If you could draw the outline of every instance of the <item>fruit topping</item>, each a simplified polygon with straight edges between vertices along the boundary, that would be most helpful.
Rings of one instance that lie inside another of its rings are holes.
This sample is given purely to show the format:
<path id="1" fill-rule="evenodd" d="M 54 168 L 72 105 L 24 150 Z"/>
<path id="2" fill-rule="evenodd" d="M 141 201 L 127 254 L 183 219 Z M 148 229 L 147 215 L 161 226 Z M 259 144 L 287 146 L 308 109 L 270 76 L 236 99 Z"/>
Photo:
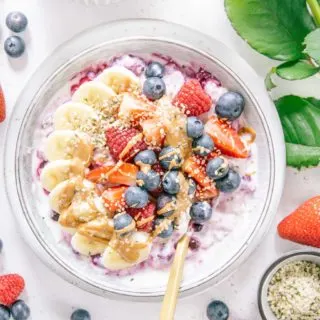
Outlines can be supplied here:
<path id="1" fill-rule="evenodd" d="M 227 159 L 221 156 L 219 157 L 214 158 L 210 160 L 209 160 L 206 168 L 206 172 L 209 177 L 214 180 L 220 179 L 226 176 L 229 170 L 229 165 Z"/>
<path id="2" fill-rule="evenodd" d="M 224 303 L 221 301 L 215 300 L 211 302 L 210 303 L 207 308 L 207 316 L 209 320 L 228 320 L 229 318 L 229 310 L 225 303 Z"/>
<path id="3" fill-rule="evenodd" d="M 178 93 L 173 100 L 173 104 L 178 106 L 187 116 L 197 116 L 204 113 L 209 111 L 212 104 L 211 98 L 207 95 L 205 91 L 203 90 L 199 81 L 194 79 L 186 81 Z"/>
<path id="4" fill-rule="evenodd" d="M 9 308 L 3 305 L 0 305 L 0 319 L 3 320 L 9 320 L 10 318 L 11 313 Z"/>
<path id="5" fill-rule="evenodd" d="M 71 320 L 91 320 L 91 316 L 90 316 L 89 312 L 83 309 L 78 309 L 74 311 L 71 316 Z"/>
<path id="6" fill-rule="evenodd" d="M 189 178 L 188 180 L 189 184 L 188 195 L 192 198 L 194 197 L 196 190 L 197 186 L 195 181 L 193 180 L 195 179 Z"/>
<path id="7" fill-rule="evenodd" d="M 179 172 L 174 170 L 172 171 L 168 171 L 164 176 L 162 182 L 163 190 L 168 193 L 173 195 L 177 194 L 180 190 Z"/>
<path id="8" fill-rule="evenodd" d="M 164 67 L 161 63 L 157 62 L 153 62 L 149 63 L 145 71 L 145 76 L 148 78 L 153 77 L 157 77 L 162 78 L 164 74 Z"/>
<path id="9" fill-rule="evenodd" d="M 196 154 L 202 156 L 206 156 L 210 154 L 213 150 L 214 148 L 214 144 L 210 136 L 206 134 L 205 134 L 198 138 L 194 139 L 192 143 L 192 151 Z"/>
<path id="10" fill-rule="evenodd" d="M 168 147 L 163 148 L 160 153 L 159 156 L 159 160 L 162 167 L 167 170 L 175 170 L 180 168 L 182 164 L 182 158 L 181 153 L 179 148 L 175 148 L 170 146 L 166 146 Z"/>
<path id="11" fill-rule="evenodd" d="M 243 96 L 239 93 L 235 92 L 227 92 L 221 96 L 218 100 L 215 109 L 215 111 L 219 118 L 221 118 L 229 120 L 234 120 L 240 117 L 244 109 L 245 103 Z"/>
<path id="12" fill-rule="evenodd" d="M 133 219 L 130 214 L 124 213 L 118 213 L 120 214 L 116 214 L 113 219 L 114 223 L 114 230 L 118 233 L 119 233 L 123 234 L 134 230 L 135 228 L 135 223 Z"/>
<path id="13" fill-rule="evenodd" d="M 205 131 L 212 139 L 214 143 L 216 148 L 220 149 L 223 154 L 237 158 L 248 158 L 249 154 L 248 150 L 238 134 L 229 124 L 225 122 L 220 120 L 214 116 L 209 119 L 205 125 Z"/>
<path id="14" fill-rule="evenodd" d="M 127 212 L 133 217 L 136 222 L 136 226 L 139 231 L 150 232 L 152 231 L 153 227 L 153 223 L 155 216 L 156 206 L 153 202 L 149 202 L 145 207 L 140 209 L 136 208 L 128 208 Z"/>
<path id="15" fill-rule="evenodd" d="M 233 169 L 230 168 L 227 173 L 224 177 L 216 180 L 216 187 L 222 192 L 227 193 L 235 191 L 239 186 L 241 181 L 241 178 L 238 172 L 237 172 Z"/>
<path id="16" fill-rule="evenodd" d="M 144 188 L 148 191 L 154 191 L 159 189 L 161 182 L 160 175 L 155 171 L 150 169 L 145 172 L 143 171 L 139 171 L 137 174 L 136 180 L 136 184 L 140 187 Z"/>
<path id="17" fill-rule="evenodd" d="M 127 205 L 131 208 L 142 208 L 146 206 L 148 202 L 148 193 L 144 190 L 138 187 L 134 186 L 132 186 L 127 189 L 125 193 L 125 200 Z"/>
<path id="18" fill-rule="evenodd" d="M 172 236 L 174 229 L 172 221 L 169 220 L 161 217 L 158 217 L 155 221 L 155 227 L 160 226 L 161 230 L 162 231 L 158 233 L 158 237 L 165 239 L 166 239 Z"/>
<path id="19" fill-rule="evenodd" d="M 142 128 L 143 133 L 145 142 L 152 147 L 161 147 L 163 146 L 166 135 L 165 131 L 164 126 L 160 120 L 159 122 L 159 119 L 154 117 L 154 118 L 147 119 L 140 122 L 140 124 Z"/>
<path id="20" fill-rule="evenodd" d="M 107 144 L 109 148 L 111 154 L 114 159 L 118 161 L 119 160 L 128 161 L 132 159 L 137 153 L 143 150 L 147 149 L 147 145 L 143 140 L 143 136 L 137 129 L 131 128 L 120 128 L 112 127 L 107 129 L 106 134 Z"/>
<path id="21" fill-rule="evenodd" d="M 202 223 L 207 221 L 211 218 L 212 214 L 212 208 L 209 203 L 204 201 L 205 202 L 197 202 L 193 203 L 190 209 L 190 215 L 192 220 L 197 223 Z"/>
<path id="22" fill-rule="evenodd" d="M 6 24 L 8 28 L 12 31 L 16 33 L 19 33 L 25 30 L 28 24 L 28 20 L 27 17 L 21 12 L 15 11 L 9 13 L 6 18 Z"/>
<path id="23" fill-rule="evenodd" d="M 28 305 L 22 300 L 16 300 L 11 307 L 11 313 L 14 320 L 25 320 L 29 319 L 30 315 L 30 309 Z"/>
<path id="24" fill-rule="evenodd" d="M 157 77 L 151 77 L 146 79 L 143 85 L 143 93 L 148 99 L 152 101 L 159 100 L 164 95 L 166 91 L 166 87 L 165 83 L 161 78 Z"/>
<path id="25" fill-rule="evenodd" d="M 187 120 L 187 133 L 188 137 L 193 138 L 200 138 L 202 135 L 204 130 L 204 126 L 202 122 L 199 118 L 195 117 L 188 117 Z"/>
<path id="26" fill-rule="evenodd" d="M 141 167 L 144 165 L 152 165 L 156 164 L 157 160 L 157 158 L 155 152 L 152 150 L 146 150 L 139 152 L 134 158 L 134 163 L 139 166 Z"/>
<path id="27" fill-rule="evenodd" d="M 103 201 L 104 199 L 104 204 L 106 208 L 110 213 L 121 212 L 125 210 L 126 206 L 124 195 L 128 187 L 120 186 L 122 187 L 117 187 L 109 188 L 104 191 L 102 195 Z"/>
<path id="28" fill-rule="evenodd" d="M 25 49 L 25 43 L 23 39 L 18 36 L 9 36 L 5 41 L 4 45 L 4 49 L 8 56 L 9 56 L 12 58 L 19 58 L 24 53 Z"/>
<path id="29" fill-rule="evenodd" d="M 25 282 L 24 280 L 20 275 L 16 274 L 7 274 L 5 275 L 1 275 L 0 278 L 0 303 L 7 306 L 10 305 L 15 302 L 23 290 L 25 286 Z"/>

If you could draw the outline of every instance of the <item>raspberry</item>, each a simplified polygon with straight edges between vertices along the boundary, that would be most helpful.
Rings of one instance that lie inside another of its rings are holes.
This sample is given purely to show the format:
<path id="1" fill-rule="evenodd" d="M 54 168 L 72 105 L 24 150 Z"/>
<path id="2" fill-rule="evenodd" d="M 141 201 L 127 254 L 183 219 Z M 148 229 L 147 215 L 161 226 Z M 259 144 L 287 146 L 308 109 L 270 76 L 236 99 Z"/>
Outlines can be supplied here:
<path id="1" fill-rule="evenodd" d="M 23 290 L 25 286 L 25 284 L 24 280 L 20 275 L 16 274 L 6 274 L 8 275 L 4 275 L 0 276 L 0 303 L 4 305 L 10 305 L 15 302 Z"/>
<path id="2" fill-rule="evenodd" d="M 150 202 L 143 208 L 141 209 L 132 208 L 128 208 L 127 211 L 134 219 L 136 221 L 137 229 L 141 231 L 147 232 L 151 232 L 153 228 L 153 221 L 155 217 L 156 206 L 154 203 Z"/>
<path id="3" fill-rule="evenodd" d="M 178 106 L 188 116 L 197 116 L 208 111 L 212 104 L 211 98 L 206 93 L 202 88 L 200 83 L 197 79 L 193 79 L 185 82 L 184 84 L 173 100 L 173 104 Z"/>
<path id="4" fill-rule="evenodd" d="M 132 159 L 137 153 L 148 148 L 146 144 L 142 139 L 137 139 L 137 141 L 125 154 L 121 154 L 123 150 L 127 147 L 128 143 L 138 135 L 141 133 L 133 128 L 109 128 L 106 132 L 106 138 L 108 147 L 113 158 L 118 161 L 119 160 L 128 161 Z"/>

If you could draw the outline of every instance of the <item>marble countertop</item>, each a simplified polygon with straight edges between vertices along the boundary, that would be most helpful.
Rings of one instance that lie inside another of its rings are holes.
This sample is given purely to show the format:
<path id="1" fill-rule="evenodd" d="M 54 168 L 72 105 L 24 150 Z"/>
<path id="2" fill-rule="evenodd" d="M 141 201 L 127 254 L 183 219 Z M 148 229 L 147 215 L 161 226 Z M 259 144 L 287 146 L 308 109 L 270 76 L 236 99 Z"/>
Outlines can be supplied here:
<path id="1" fill-rule="evenodd" d="M 1 47 L 9 32 L 5 25 L 5 15 L 12 10 L 21 10 L 29 17 L 29 26 L 24 35 L 27 45 L 27 54 L 22 58 L 14 61 L 9 60 L 1 48 L 0 53 L 0 81 L 5 93 L 7 102 L 7 111 L 9 115 L 20 92 L 39 64 L 46 57 L 59 45 L 82 30 L 100 23 L 121 18 L 154 18 L 163 19 L 186 25 L 215 37 L 242 55 L 263 78 L 274 62 L 256 53 L 239 38 L 232 28 L 225 14 L 222 0 L 125 0 L 102 7 L 81 5 L 81 1 L 61 0 L 0 0 L 0 33 Z M 59 278 L 40 261 L 19 236 L 19 232 L 2 187 L 0 195 L 1 211 L 0 237 L 4 242 L 4 251 L 0 259 L 0 272 L 17 272 L 24 275 L 27 285 L 24 297 L 30 306 L 33 320 L 68 320 L 73 308 L 82 307 L 90 311 L 93 320 L 158 319 L 160 303 L 138 303 L 107 300 L 83 291 Z M 317 194 L 317 185 L 319 191 L 320 167 L 299 172 L 287 168 L 285 188 L 276 218 L 267 236 L 247 261 L 228 279 L 205 293 L 179 301 L 175 320 L 195 320 L 206 319 L 205 310 L 209 301 L 214 298 L 224 300 L 230 307 L 232 320 L 260 320 L 256 302 L 257 292 L 260 277 L 269 264 L 282 254 L 303 247 L 283 240 L 276 235 L 276 224 L 299 204 L 308 198 Z M 309 79 L 292 83 L 278 80 L 279 88 L 275 90 L 275 96 L 280 96 L 291 92 L 306 96 L 314 94 L 319 86 L 319 79 Z M 3 150 L 7 121 L 0 125 L 1 150 Z M 1 186 L 4 186 L 1 175 Z M 3 161 L 1 156 L 0 167 Z"/>

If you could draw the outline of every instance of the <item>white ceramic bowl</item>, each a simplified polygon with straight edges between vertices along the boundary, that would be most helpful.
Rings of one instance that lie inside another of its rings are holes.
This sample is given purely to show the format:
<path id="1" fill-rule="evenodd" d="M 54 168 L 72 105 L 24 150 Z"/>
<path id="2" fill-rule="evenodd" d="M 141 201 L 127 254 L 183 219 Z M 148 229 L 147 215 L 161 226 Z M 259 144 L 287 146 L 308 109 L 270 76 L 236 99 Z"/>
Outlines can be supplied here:
<path id="1" fill-rule="evenodd" d="M 40 142 L 37 134 L 39 125 L 48 112 L 47 103 L 59 89 L 80 70 L 99 59 L 104 59 L 120 53 L 142 54 L 156 52 L 171 56 L 177 61 L 188 62 L 193 61 L 211 71 L 228 89 L 240 91 L 247 101 L 245 115 L 251 125 L 257 131 L 258 161 L 258 188 L 251 200 L 254 205 L 253 213 L 237 226 L 235 231 L 218 244 L 209 249 L 201 264 L 194 271 L 192 264 L 186 264 L 185 275 L 181 288 L 183 295 L 199 292 L 220 281 L 230 274 L 243 262 L 259 243 L 268 229 L 276 211 L 281 196 L 284 178 L 285 160 L 284 141 L 280 122 L 276 110 L 265 90 L 263 82 L 246 62 L 228 48 L 216 40 L 193 30 L 163 21 L 147 20 L 127 20 L 102 25 L 82 33 L 61 46 L 48 59 L 44 61 L 30 80 L 20 96 L 13 112 L 8 131 L 5 154 L 5 176 L 6 188 L 12 208 L 26 240 L 45 263 L 67 280 L 89 291 L 104 296 L 142 300 L 161 297 L 166 289 L 167 272 L 156 272 L 150 271 L 147 275 L 139 272 L 134 281 L 106 277 L 81 264 L 70 252 L 60 247 L 46 221 L 48 219 L 39 208 L 39 201 L 33 177 L 33 157 Z"/>
<path id="2" fill-rule="evenodd" d="M 269 284 L 272 278 L 277 271 L 283 266 L 295 261 L 309 261 L 320 265 L 320 251 L 310 251 L 304 250 L 306 251 L 295 251 L 288 253 L 281 257 L 269 266 L 262 278 L 259 286 L 258 295 L 258 305 L 261 316 L 263 320 L 277 320 L 270 307 L 267 300 L 267 296 Z"/>

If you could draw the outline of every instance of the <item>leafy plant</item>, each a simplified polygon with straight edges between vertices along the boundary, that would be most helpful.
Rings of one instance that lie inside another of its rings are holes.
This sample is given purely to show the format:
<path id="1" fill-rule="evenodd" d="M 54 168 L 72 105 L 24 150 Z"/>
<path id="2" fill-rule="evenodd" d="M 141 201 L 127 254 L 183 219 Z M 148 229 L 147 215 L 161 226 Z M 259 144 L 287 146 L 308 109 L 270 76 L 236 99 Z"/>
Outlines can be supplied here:
<path id="1" fill-rule="evenodd" d="M 276 74 L 279 77 L 290 81 L 307 78 L 320 72 L 320 3 L 316 0 L 225 0 L 225 8 L 228 16 L 233 26 L 238 33 L 252 48 L 274 60 L 285 61 L 270 70 L 265 79 L 266 88 L 269 92 L 276 86 L 273 81 L 272 76 Z M 282 124 L 285 135 L 288 165 L 298 168 L 318 165 L 320 161 L 320 100 L 313 98 L 303 98 L 296 96 L 285 96 L 275 102 Z"/>

